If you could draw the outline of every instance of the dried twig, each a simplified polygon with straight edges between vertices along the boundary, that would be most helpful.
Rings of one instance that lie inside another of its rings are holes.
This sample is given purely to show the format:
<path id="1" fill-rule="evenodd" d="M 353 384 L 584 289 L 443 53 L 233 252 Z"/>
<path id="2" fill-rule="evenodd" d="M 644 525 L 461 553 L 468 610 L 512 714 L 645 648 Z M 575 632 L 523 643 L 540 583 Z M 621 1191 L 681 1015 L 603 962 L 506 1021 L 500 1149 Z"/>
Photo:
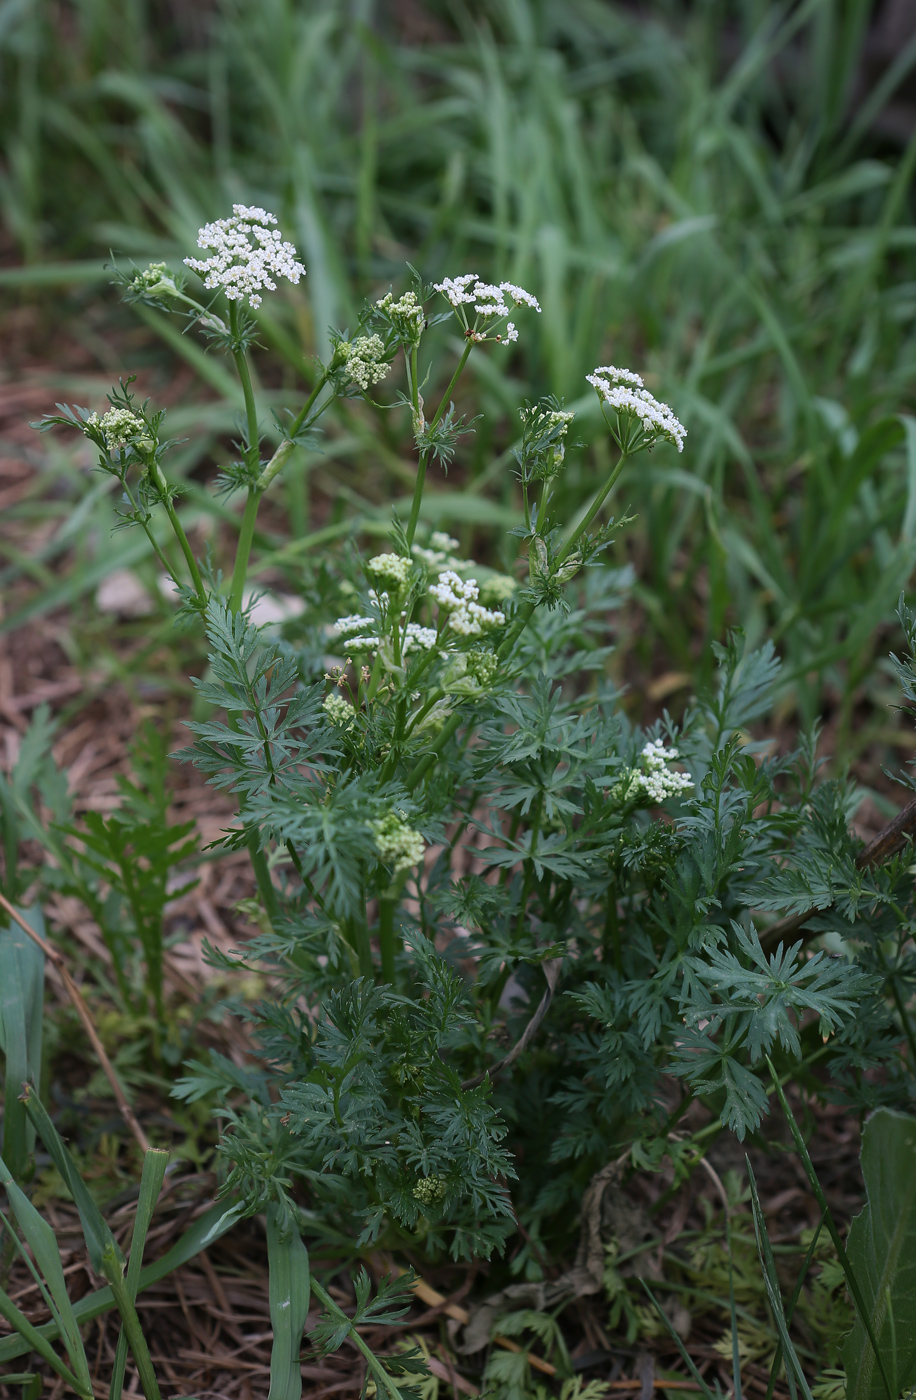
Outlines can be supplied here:
<path id="1" fill-rule="evenodd" d="M 0 906 L 41 950 L 60 976 L 66 991 L 81 1021 L 95 1053 L 110 1085 L 121 1116 L 144 1153 L 150 1150 L 150 1144 L 130 1105 L 122 1086 L 103 1046 L 86 1003 L 70 974 L 63 956 L 45 939 L 33 930 L 1 892 Z"/>

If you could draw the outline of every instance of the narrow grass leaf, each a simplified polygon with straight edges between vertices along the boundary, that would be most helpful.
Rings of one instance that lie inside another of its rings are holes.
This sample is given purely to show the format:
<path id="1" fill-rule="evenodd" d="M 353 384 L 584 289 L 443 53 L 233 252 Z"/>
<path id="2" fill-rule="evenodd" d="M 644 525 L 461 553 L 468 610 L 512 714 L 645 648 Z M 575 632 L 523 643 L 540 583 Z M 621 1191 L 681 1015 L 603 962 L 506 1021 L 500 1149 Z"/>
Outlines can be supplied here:
<path id="1" fill-rule="evenodd" d="M 310 1268 L 307 1250 L 289 1214 L 276 1203 L 271 1203 L 267 1210 L 267 1235 L 269 1278 L 269 1303 L 273 1340 L 271 1352 L 269 1400 L 300 1400 L 302 1389 L 300 1352 L 310 1299 Z"/>
<path id="2" fill-rule="evenodd" d="M 36 1264 L 47 1286 L 52 1302 L 51 1310 L 60 1330 L 74 1372 L 84 1389 L 91 1391 L 90 1372 L 79 1328 L 69 1296 L 59 1251 L 53 1231 L 15 1181 L 5 1161 L 0 1157 L 0 1182 L 5 1190 L 25 1242 L 31 1250 Z"/>
<path id="3" fill-rule="evenodd" d="M 881 1107 L 870 1117 L 863 1133 L 861 1161 L 868 1203 L 850 1226 L 847 1251 L 850 1264 L 855 1273 L 873 1332 L 890 1371 L 890 1381 L 895 1395 L 916 1384 L 916 1119 Z M 884 1390 L 863 1320 L 858 1318 L 842 1350 L 847 1379 L 847 1400 L 883 1400 Z"/>
<path id="4" fill-rule="evenodd" d="M 141 1269 L 138 1287 L 138 1293 L 164 1278 L 200 1253 L 202 1249 L 222 1236 L 236 1223 L 241 1214 L 235 1202 L 217 1202 L 203 1214 L 162 1258 Z M 75 1315 L 82 1326 L 116 1307 L 111 1287 L 106 1286 L 85 1296 L 73 1305 Z M 29 1351 L 30 1346 L 18 1337 L 7 1337 L 0 1340 L 0 1365 Z M 54 1322 L 43 1324 L 36 1332 L 45 1341 L 51 1341 L 60 1334 Z"/>
<path id="5" fill-rule="evenodd" d="M 37 1132 L 57 1168 L 77 1207 L 92 1267 L 97 1274 L 107 1275 L 103 1260 L 106 1249 L 110 1249 L 123 1267 L 123 1255 L 86 1186 L 67 1149 L 34 1090 L 28 1089 L 25 1095 L 26 1108 Z"/>
<path id="6" fill-rule="evenodd" d="M 15 924 L 0 930 L 0 1041 L 6 1058 L 3 1124 L 3 1155 L 13 1180 L 22 1180 L 34 1142 L 34 1131 L 28 1122 L 25 1109 L 20 1097 L 23 1084 L 38 1079 L 41 1066 L 41 1032 L 43 1012 L 44 958 L 40 948 Z M 17 910 L 39 935 L 44 935 L 44 923 L 40 906 Z"/>
<path id="7" fill-rule="evenodd" d="M 143 1251 L 154 1211 L 161 1189 L 168 1160 L 168 1153 L 154 1148 L 145 1154 L 126 1277 L 127 1292 L 132 1302 L 136 1301 L 141 1272 Z M 123 1327 L 117 1345 L 108 1400 L 121 1400 L 127 1357 L 127 1337 Z"/>

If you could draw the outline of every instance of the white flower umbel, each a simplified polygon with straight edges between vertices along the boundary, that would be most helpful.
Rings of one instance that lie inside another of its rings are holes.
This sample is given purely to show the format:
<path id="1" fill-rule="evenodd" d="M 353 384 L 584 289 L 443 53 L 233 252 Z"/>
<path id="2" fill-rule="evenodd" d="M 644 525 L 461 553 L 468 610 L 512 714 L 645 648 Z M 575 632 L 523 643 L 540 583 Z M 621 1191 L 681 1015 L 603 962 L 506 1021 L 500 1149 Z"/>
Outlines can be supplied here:
<path id="1" fill-rule="evenodd" d="M 261 303 L 260 290 L 276 290 L 275 277 L 284 277 L 296 285 L 305 273 L 305 268 L 297 261 L 295 248 L 291 243 L 282 241 L 275 216 L 261 208 L 235 204 L 232 217 L 206 224 L 198 233 L 197 247 L 212 253 L 208 258 L 184 258 L 185 263 L 203 277 L 206 289 L 221 289 L 229 301 L 248 300 L 250 307 L 257 308 Z"/>
<path id="2" fill-rule="evenodd" d="M 344 366 L 347 377 L 364 392 L 384 379 L 388 372 L 389 366 L 384 357 L 385 353 L 384 343 L 378 335 L 373 335 L 366 337 L 359 337 L 348 344 Z"/>
<path id="3" fill-rule="evenodd" d="M 447 614 L 447 626 L 459 636 L 478 636 L 505 625 L 505 615 L 500 611 L 492 611 L 478 604 L 479 590 L 475 578 L 463 579 L 451 569 L 440 574 L 437 583 L 429 586 L 429 592 L 439 606 L 440 610 Z"/>
<path id="4" fill-rule="evenodd" d="M 373 628 L 376 624 L 376 619 L 356 614 L 340 617 L 333 625 L 333 631 L 338 637 L 348 638 L 352 635 L 362 632 L 367 628 Z"/>
<path id="5" fill-rule="evenodd" d="M 524 289 L 512 283 L 488 284 L 479 280 L 477 274 L 464 274 L 455 278 L 446 278 L 434 288 L 446 297 L 464 328 L 466 337 L 475 342 L 490 340 L 512 343 L 519 337 L 516 328 L 510 321 L 501 334 L 497 329 L 499 323 L 509 317 L 513 306 L 526 306 L 540 313 L 541 309 L 536 298 Z M 473 320 L 468 312 L 470 307 L 473 311 Z"/>
<path id="6" fill-rule="evenodd" d="M 632 371 L 611 366 L 601 366 L 585 378 L 595 388 L 602 403 L 616 413 L 619 425 L 621 419 L 626 420 L 619 433 L 631 450 L 653 446 L 658 440 L 668 440 L 682 453 L 686 431 L 669 406 L 657 400 L 643 386 L 643 382 L 639 375 Z M 637 436 L 634 441 L 631 431 L 638 423 Z"/>
<path id="7" fill-rule="evenodd" d="M 421 833 L 409 827 L 397 813 L 392 811 L 382 818 L 370 823 L 379 857 L 383 863 L 393 867 L 396 874 L 410 869 L 422 861 L 425 849 L 425 842 Z"/>
<path id="8" fill-rule="evenodd" d="M 654 803 L 658 803 L 691 789 L 694 785 L 689 775 L 670 771 L 666 765 L 680 756 L 676 748 L 666 748 L 662 740 L 648 741 L 640 753 L 645 766 L 645 772 L 632 775 L 647 797 Z"/>
<path id="9" fill-rule="evenodd" d="M 94 429 L 102 434 L 108 451 L 121 451 L 127 446 L 149 438 L 149 429 L 142 419 L 126 409 L 112 408 L 100 417 L 97 413 L 92 413 L 85 419 L 86 427 Z"/>
<path id="10" fill-rule="evenodd" d="M 402 651 L 405 655 L 413 649 L 429 650 L 435 647 L 438 639 L 436 630 L 413 623 L 408 623 L 403 640 Z"/>
<path id="11" fill-rule="evenodd" d="M 367 572 L 371 573 L 375 578 L 388 584 L 396 590 L 406 584 L 410 567 L 410 561 L 405 557 L 392 553 L 386 553 L 374 557 L 368 561 Z"/>

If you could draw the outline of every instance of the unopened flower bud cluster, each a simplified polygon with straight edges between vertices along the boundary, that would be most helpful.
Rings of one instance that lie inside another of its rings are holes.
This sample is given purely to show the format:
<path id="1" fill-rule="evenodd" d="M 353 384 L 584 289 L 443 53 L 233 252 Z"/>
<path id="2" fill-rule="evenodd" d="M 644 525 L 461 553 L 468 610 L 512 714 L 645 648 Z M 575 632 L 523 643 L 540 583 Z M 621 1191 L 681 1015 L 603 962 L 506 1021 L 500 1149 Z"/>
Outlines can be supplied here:
<path id="1" fill-rule="evenodd" d="M 425 842 L 422 834 L 408 826 L 397 813 L 392 811 L 382 818 L 371 823 L 371 827 L 380 859 L 383 863 L 392 867 L 397 874 L 410 869 L 422 861 L 425 849 Z"/>
<path id="2" fill-rule="evenodd" d="M 157 293 L 166 294 L 177 291 L 176 283 L 167 264 L 163 262 L 155 262 L 149 264 L 147 268 L 137 272 L 131 280 L 130 285 L 130 290 L 138 294 L 152 295 Z"/>
<path id="3" fill-rule="evenodd" d="M 344 367 L 347 378 L 364 392 L 384 379 L 388 372 L 389 366 L 385 358 L 385 348 L 382 339 L 376 335 L 355 338 L 347 347 Z"/>
<path id="4" fill-rule="evenodd" d="M 367 571 L 376 578 L 387 583 L 397 589 L 403 587 L 407 581 L 411 562 L 406 557 L 392 553 L 385 553 L 374 557 L 368 561 Z"/>
<path id="5" fill-rule="evenodd" d="M 413 1197 L 422 1205 L 434 1205 L 440 1202 L 445 1196 L 447 1187 L 446 1180 L 442 1175 L 434 1174 L 424 1178 L 420 1179 L 413 1188 Z"/>
<path id="6" fill-rule="evenodd" d="M 276 290 L 275 277 L 282 276 L 296 285 L 306 270 L 297 259 L 295 246 L 281 239 L 276 217 L 262 208 L 235 204 L 232 217 L 208 223 L 199 231 L 197 243 L 200 249 L 211 252 L 208 258 L 184 258 L 185 263 L 203 277 L 206 289 L 221 289 L 229 301 L 242 301 L 247 297 L 250 306 L 255 309 L 261 305 L 260 290 Z"/>
<path id="7" fill-rule="evenodd" d="M 597 391 L 602 402 L 619 414 L 638 419 L 648 445 L 662 438 L 676 446 L 678 452 L 682 452 L 686 430 L 673 413 L 669 406 L 657 400 L 643 386 L 643 379 L 633 371 L 609 365 L 597 367 L 586 379 Z"/>
<path id="8" fill-rule="evenodd" d="M 475 579 L 463 579 L 451 569 L 440 574 L 437 583 L 429 586 L 429 592 L 440 608 L 448 614 L 448 627 L 460 636 L 477 636 L 505 625 L 505 615 L 500 611 L 492 611 L 478 604 L 479 590 Z"/>
<path id="9" fill-rule="evenodd" d="M 520 416 L 528 429 L 534 433 L 546 433 L 559 426 L 561 430 L 559 436 L 565 437 L 568 426 L 575 416 L 574 411 L 545 409 L 537 405 L 525 407 L 519 410 Z"/>
<path id="10" fill-rule="evenodd" d="M 407 342 L 414 345 L 419 343 L 425 324 L 425 314 L 423 306 L 414 291 L 406 291 L 396 302 L 393 293 L 389 292 L 375 303 L 375 307 L 388 321 L 397 333 Z"/>
<path id="11" fill-rule="evenodd" d="M 336 726 L 349 730 L 353 725 L 354 711 L 353 706 L 338 693 L 333 692 L 325 698 L 322 706 L 330 722 Z"/>
<path id="12" fill-rule="evenodd" d="M 85 421 L 86 427 L 102 432 L 108 452 L 120 450 L 129 445 L 149 437 L 149 429 L 142 419 L 126 409 L 112 408 L 100 417 L 97 413 L 91 413 Z"/>

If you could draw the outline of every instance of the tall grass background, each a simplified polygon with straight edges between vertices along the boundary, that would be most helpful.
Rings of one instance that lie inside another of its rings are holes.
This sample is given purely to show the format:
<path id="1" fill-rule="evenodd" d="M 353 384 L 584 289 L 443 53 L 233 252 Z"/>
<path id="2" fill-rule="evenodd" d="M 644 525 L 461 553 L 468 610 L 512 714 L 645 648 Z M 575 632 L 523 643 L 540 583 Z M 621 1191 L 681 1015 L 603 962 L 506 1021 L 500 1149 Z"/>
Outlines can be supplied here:
<path id="1" fill-rule="evenodd" d="M 304 286 L 262 308 L 264 422 L 311 380 L 310 357 L 328 352 L 328 327 L 354 325 L 364 296 L 405 284 L 407 260 L 428 277 L 467 271 L 517 281 L 539 295 L 544 314 L 525 319 L 518 354 L 475 355 L 467 409 L 482 405 L 498 427 L 467 438 L 459 464 L 432 499 L 431 518 L 459 533 L 469 550 L 504 537 L 517 491 L 510 452 L 523 399 L 551 392 L 582 412 L 559 513 L 571 514 L 586 497 L 607 447 L 585 373 L 602 361 L 637 367 L 690 429 L 683 457 L 662 449 L 623 476 L 617 498 L 638 516 L 619 547 L 635 574 L 618 666 L 620 680 L 669 704 L 711 673 L 711 643 L 738 623 L 754 642 L 773 637 L 786 664 L 781 716 L 794 727 L 826 714 L 845 761 L 894 737 L 887 707 L 894 687 L 882 659 L 896 641 L 894 609 L 916 566 L 916 242 L 911 195 L 916 146 L 883 138 L 874 123 L 916 64 L 916 37 L 863 88 L 862 45 L 881 12 L 868 0 L 654 1 L 635 8 L 596 0 L 445 0 L 382 5 L 363 0 L 229 0 L 172 9 L 131 0 L 4 0 L 0 7 L 0 181 L 6 236 L 0 291 L 78 325 L 100 295 L 118 317 L 103 260 L 165 258 L 178 268 L 200 225 L 240 200 L 275 209 L 309 270 Z M 299 453 L 261 537 L 261 567 L 290 577 L 351 527 L 379 531 L 411 484 L 409 426 L 403 414 L 357 406 L 331 421 L 323 455 Z M 7 553 L 2 581 L 29 574 L 35 585 L 4 626 L 85 594 L 115 565 L 140 562 L 144 543 L 110 533 L 112 502 L 99 485 L 74 530 L 73 499 L 86 491 L 82 469 L 45 438 L 35 455 L 61 523 L 36 562 Z M 162 316 L 142 313 L 168 355 L 188 362 L 205 387 L 201 401 L 178 403 L 170 427 L 189 441 L 174 455 L 191 524 L 233 517 L 200 488 L 208 461 L 226 452 L 240 404 L 219 362 Z M 39 507 L 34 498 L 20 507 L 25 525 Z"/>

